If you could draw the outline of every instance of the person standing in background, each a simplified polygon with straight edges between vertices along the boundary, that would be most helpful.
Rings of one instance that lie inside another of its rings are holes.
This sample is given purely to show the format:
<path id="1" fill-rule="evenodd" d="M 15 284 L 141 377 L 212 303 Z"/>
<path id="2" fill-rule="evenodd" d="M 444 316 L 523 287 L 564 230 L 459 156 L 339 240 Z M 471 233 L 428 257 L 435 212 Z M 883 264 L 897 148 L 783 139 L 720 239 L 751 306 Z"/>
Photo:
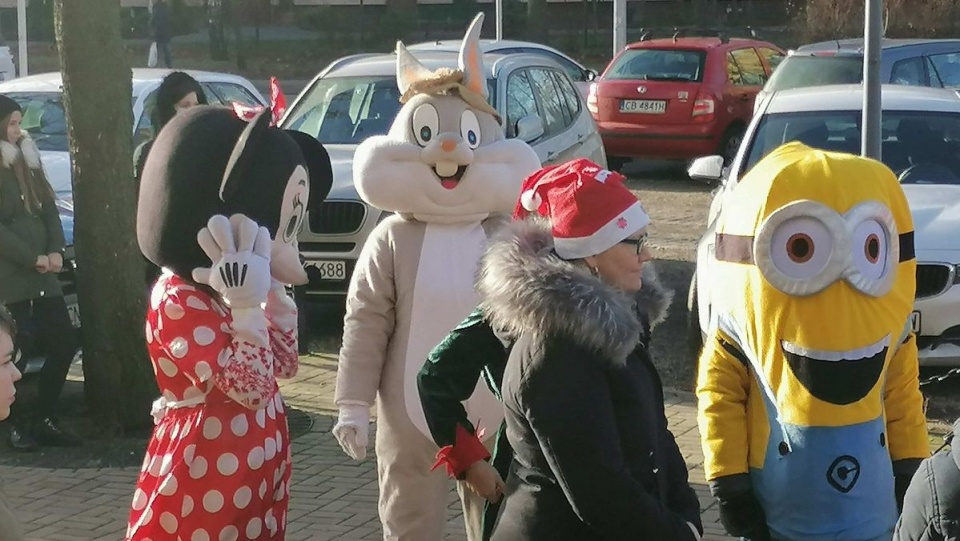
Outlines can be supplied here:
<path id="1" fill-rule="evenodd" d="M 172 56 L 170 46 L 171 35 L 169 7 L 166 0 L 157 0 L 154 4 L 151 14 L 150 25 L 152 36 L 157 45 L 159 54 L 162 55 L 164 64 L 168 68 L 172 68 Z"/>
<path id="2" fill-rule="evenodd" d="M 64 299 L 61 284 L 56 275 L 62 268 L 65 241 L 53 190 L 44 174 L 36 144 L 21 128 L 22 110 L 16 101 L 0 94 L 0 302 L 5 303 L 17 322 L 20 332 L 20 344 L 23 350 L 36 350 L 47 357 L 39 374 L 37 403 L 14 409 L 11 419 L 10 442 L 16 450 L 33 451 L 40 444 L 59 446 L 79 445 L 81 440 L 63 430 L 53 415 L 70 366 L 78 347 L 74 329 Z"/>

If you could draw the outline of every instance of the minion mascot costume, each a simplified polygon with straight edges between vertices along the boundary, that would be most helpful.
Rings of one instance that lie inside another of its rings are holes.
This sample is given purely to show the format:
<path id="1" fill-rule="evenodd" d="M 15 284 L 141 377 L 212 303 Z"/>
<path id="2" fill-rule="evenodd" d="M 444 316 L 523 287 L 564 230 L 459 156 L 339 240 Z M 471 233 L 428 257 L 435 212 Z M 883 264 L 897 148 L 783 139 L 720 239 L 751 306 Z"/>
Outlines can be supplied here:
<path id="1" fill-rule="evenodd" d="M 915 267 L 912 220 L 907 202 L 894 174 L 879 162 L 851 155 L 813 150 L 797 142 L 782 146 L 758 163 L 731 193 L 727 210 L 718 224 L 716 242 L 716 282 L 724 285 L 714 306 L 714 323 L 702 353 L 697 394 L 706 476 L 719 503 L 721 521 L 729 532 L 756 541 L 770 539 L 788 541 L 859 541 L 890 540 L 898 514 L 898 504 L 920 460 L 928 455 L 927 433 L 919 388 L 917 346 L 909 324 L 915 290 Z"/>

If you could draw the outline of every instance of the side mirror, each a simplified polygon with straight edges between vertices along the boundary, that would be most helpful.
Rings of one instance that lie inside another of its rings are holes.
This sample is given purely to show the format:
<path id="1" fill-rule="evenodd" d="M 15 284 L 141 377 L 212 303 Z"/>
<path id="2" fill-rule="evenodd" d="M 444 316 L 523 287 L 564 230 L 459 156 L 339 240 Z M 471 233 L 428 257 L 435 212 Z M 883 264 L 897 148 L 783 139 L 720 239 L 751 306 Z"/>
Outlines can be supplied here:
<path id="1" fill-rule="evenodd" d="M 688 175 L 691 179 L 715 182 L 722 181 L 724 165 L 724 157 L 717 155 L 696 158 L 687 169 Z"/>
<path id="2" fill-rule="evenodd" d="M 539 116 L 535 114 L 531 114 L 520 119 L 517 123 L 516 137 L 524 142 L 529 143 L 539 138 L 545 133 L 542 121 Z"/>
<path id="3" fill-rule="evenodd" d="M 591 69 L 588 69 L 584 70 L 584 77 L 585 81 L 589 82 L 593 81 L 597 78 L 598 74 L 595 70 Z"/>

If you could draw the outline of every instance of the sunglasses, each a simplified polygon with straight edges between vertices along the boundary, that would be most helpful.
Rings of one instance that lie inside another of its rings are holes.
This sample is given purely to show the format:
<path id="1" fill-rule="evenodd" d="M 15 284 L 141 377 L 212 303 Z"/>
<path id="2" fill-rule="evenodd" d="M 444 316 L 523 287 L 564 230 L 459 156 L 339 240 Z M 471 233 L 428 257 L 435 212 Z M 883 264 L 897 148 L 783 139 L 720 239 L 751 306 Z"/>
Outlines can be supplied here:
<path id="1" fill-rule="evenodd" d="M 627 238 L 620 241 L 622 243 L 632 245 L 636 247 L 636 252 L 639 257 L 644 247 L 648 244 L 649 234 L 643 234 L 640 238 L 636 239 Z"/>

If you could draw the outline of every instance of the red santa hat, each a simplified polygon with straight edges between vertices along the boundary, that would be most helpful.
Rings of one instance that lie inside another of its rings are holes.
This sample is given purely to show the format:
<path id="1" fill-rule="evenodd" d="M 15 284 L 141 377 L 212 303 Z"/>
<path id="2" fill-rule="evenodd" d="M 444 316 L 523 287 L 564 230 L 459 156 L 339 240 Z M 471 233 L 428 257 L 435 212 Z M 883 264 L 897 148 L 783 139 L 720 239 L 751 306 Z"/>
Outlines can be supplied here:
<path id="1" fill-rule="evenodd" d="M 562 259 L 578 259 L 598 254 L 607 250 L 649 224 L 650 220 L 636 196 L 622 184 L 626 177 L 618 173 L 607 170 L 586 159 L 578 159 L 560 165 L 540 170 L 524 182 L 520 200 L 521 208 L 550 217 L 555 250 Z"/>

